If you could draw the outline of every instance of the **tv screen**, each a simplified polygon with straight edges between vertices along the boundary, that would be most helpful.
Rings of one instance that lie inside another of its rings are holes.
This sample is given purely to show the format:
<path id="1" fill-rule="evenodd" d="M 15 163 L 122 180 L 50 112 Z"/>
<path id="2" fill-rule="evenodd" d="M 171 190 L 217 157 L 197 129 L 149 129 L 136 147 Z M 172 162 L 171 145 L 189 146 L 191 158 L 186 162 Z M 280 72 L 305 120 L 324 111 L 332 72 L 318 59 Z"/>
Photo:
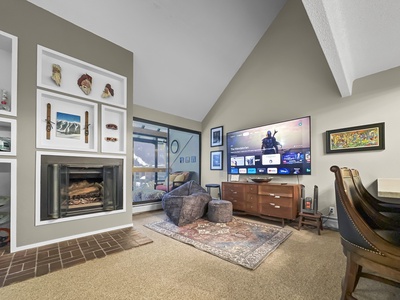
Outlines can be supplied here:
<path id="1" fill-rule="evenodd" d="M 226 139 L 227 143 L 228 174 L 267 175 L 311 175 L 311 121 L 309 116 L 300 118 L 242 130 L 227 133 Z"/>

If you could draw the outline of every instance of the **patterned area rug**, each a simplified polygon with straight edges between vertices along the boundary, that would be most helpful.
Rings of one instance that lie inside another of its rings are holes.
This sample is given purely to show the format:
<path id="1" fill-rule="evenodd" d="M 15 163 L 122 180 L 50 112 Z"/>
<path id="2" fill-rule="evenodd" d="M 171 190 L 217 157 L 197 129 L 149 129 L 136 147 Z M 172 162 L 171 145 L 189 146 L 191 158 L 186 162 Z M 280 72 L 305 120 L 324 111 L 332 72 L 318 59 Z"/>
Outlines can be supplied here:
<path id="1" fill-rule="evenodd" d="M 176 226 L 169 219 L 145 225 L 147 227 L 155 231 L 214 255 L 228 261 L 252 270 L 256 269 L 263 261 L 272 252 L 291 235 L 291 231 L 277 226 L 254 223 L 234 218 L 232 222 L 226 223 L 213 223 L 204 219 L 200 219 L 193 223 L 180 227 Z"/>

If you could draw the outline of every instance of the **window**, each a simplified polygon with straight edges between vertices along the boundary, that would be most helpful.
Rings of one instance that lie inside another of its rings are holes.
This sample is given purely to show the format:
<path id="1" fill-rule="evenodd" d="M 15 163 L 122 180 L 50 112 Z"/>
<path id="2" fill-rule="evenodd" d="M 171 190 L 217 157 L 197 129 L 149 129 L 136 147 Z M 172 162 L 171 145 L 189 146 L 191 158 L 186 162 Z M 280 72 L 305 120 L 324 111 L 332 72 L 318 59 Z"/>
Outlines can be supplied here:
<path id="1" fill-rule="evenodd" d="M 184 179 L 191 180 L 200 181 L 200 133 L 143 120 L 135 119 L 133 122 L 133 170 L 132 168 L 133 205 L 160 201 L 164 194 L 177 186 L 172 183 L 174 175 L 181 172 L 187 175 Z"/>

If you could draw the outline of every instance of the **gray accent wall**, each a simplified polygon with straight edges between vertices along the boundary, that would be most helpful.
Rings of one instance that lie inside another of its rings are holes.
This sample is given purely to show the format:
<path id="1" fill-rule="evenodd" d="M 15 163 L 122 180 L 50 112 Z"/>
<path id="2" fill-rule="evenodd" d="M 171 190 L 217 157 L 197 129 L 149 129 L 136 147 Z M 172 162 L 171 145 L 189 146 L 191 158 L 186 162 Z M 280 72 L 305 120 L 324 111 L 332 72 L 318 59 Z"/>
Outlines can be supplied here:
<path id="1" fill-rule="evenodd" d="M 131 127 L 133 100 L 133 53 L 74 25 L 26 1 L 19 0 L 2 1 L 1 8 L 0 30 L 18 37 L 18 93 L 17 126 L 17 203 L 16 246 L 24 248 L 49 241 L 65 239 L 72 236 L 83 235 L 89 232 L 105 231 L 109 228 L 114 228 L 132 225 L 131 206 L 131 173 L 132 157 L 131 153 L 132 143 L 130 128 Z M 126 202 L 127 210 L 123 213 L 90 218 L 48 225 L 35 226 L 35 191 L 37 178 L 35 178 L 36 125 L 36 106 L 37 48 L 38 44 L 118 74 L 127 77 L 127 135 L 126 186 Z"/>

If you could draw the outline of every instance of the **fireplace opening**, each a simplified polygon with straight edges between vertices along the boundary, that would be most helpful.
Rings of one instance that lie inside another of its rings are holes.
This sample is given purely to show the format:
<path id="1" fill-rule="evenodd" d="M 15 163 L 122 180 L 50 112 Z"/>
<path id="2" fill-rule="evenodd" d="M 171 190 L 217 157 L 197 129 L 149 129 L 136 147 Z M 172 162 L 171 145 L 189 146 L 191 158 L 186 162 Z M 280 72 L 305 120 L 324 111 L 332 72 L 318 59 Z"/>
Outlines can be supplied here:
<path id="1" fill-rule="evenodd" d="M 123 208 L 122 185 L 122 161 L 99 158 L 84 158 L 68 157 L 73 160 L 69 162 L 63 158 L 61 162 L 56 162 L 53 157 L 49 156 L 49 159 L 42 160 L 41 191 L 41 220 L 46 220 L 62 218 L 105 211 L 111 211 Z"/>

